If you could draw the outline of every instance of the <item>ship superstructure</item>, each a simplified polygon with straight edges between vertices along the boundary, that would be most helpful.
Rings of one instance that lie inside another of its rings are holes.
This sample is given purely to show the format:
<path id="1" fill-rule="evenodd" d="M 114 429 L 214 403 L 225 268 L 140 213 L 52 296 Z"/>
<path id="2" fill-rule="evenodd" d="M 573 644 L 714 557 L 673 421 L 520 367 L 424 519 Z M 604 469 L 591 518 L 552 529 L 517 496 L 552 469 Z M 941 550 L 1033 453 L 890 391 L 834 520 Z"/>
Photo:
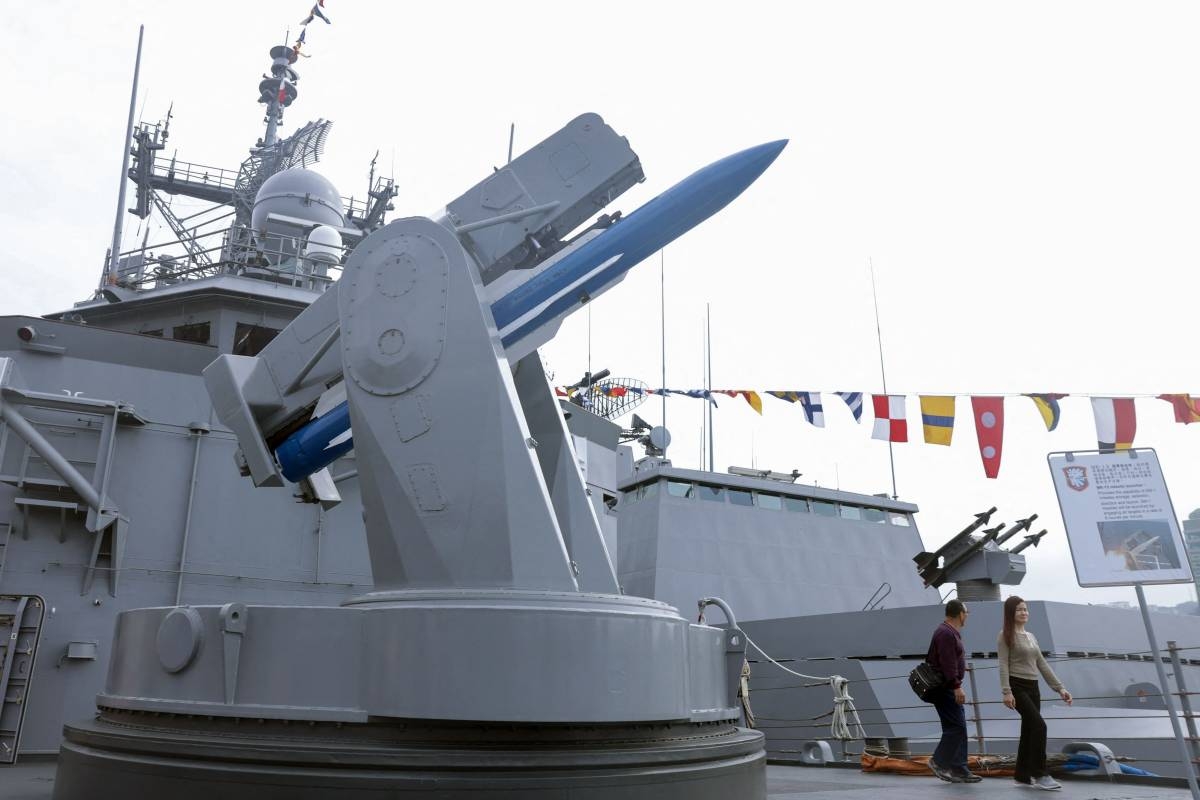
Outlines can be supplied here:
<path id="1" fill-rule="evenodd" d="M 128 178 L 133 188 L 132 215 L 161 217 L 176 238 L 165 241 L 142 240 L 135 249 L 109 255 L 95 295 L 69 309 L 42 317 L 0 317 L 0 357 L 7 366 L 0 378 L 0 600 L 2 640 L 17 635 L 0 659 L 0 764 L 25 755 L 57 753 L 63 722 L 87 715 L 108 671 L 115 615 L 126 608 L 211 602 L 335 603 L 371 585 L 352 452 L 340 458 L 331 475 L 342 505 L 303 502 L 306 487 L 288 486 L 254 493 L 231 467 L 238 451 L 235 439 L 216 419 L 200 373 L 218 354 L 256 354 L 337 279 L 346 253 L 384 221 L 396 188 L 388 177 L 374 180 L 366 203 L 342 198 L 327 179 L 310 169 L 319 157 L 332 123 L 318 119 L 281 138 L 283 111 L 296 100 L 299 76 L 289 62 L 290 48 L 275 47 L 257 95 L 266 112 L 264 134 L 238 170 L 222 170 L 164 158 L 171 118 L 136 130 Z M 208 208 L 186 217 L 176 216 L 169 199 L 176 195 L 207 201 Z"/>

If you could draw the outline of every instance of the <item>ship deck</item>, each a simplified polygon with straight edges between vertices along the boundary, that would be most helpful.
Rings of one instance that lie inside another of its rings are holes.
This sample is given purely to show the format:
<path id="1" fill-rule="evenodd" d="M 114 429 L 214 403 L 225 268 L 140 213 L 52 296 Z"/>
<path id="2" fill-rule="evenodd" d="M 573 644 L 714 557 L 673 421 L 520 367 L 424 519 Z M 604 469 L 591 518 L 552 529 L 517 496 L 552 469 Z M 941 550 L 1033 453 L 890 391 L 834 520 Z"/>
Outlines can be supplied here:
<path id="1" fill-rule="evenodd" d="M 885 793 L 889 800 L 937 800 L 941 798 L 971 798 L 975 800 L 1006 800 L 1040 794 L 1038 790 L 1017 788 L 1010 778 L 990 778 L 976 784 L 950 784 L 941 782 L 931 776 L 907 776 L 866 773 L 851 768 L 807 767 L 773 764 L 768 766 L 768 797 L 772 800 L 875 800 Z M 1153 785 L 1122 781 L 1115 783 L 1093 778 L 1074 778 L 1063 780 L 1063 789 L 1053 794 L 1063 800 L 1184 800 L 1190 796 L 1187 788 L 1175 788 L 1156 781 Z M 0 796 L 6 800 L 48 800 L 52 797 L 56 764 L 51 761 L 31 761 L 0 769 Z"/>

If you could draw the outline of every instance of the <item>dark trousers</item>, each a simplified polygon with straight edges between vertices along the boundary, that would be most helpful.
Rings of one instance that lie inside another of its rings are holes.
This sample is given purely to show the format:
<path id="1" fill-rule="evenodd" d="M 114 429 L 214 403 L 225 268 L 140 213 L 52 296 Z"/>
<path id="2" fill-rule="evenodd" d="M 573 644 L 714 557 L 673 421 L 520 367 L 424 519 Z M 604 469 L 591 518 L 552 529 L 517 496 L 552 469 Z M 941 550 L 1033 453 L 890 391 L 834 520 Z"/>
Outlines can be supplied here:
<path id="1" fill-rule="evenodd" d="M 942 736 L 932 756 L 933 760 L 941 767 L 967 769 L 968 740 L 964 706 L 956 702 L 952 689 L 944 687 L 935 691 L 930 699 L 939 714 L 942 730 Z"/>
<path id="2" fill-rule="evenodd" d="M 1046 775 L 1047 726 L 1040 714 L 1040 693 L 1038 681 L 1010 677 L 1010 684 L 1021 721 L 1020 735 L 1015 772 L 1015 778 L 1023 782 Z"/>

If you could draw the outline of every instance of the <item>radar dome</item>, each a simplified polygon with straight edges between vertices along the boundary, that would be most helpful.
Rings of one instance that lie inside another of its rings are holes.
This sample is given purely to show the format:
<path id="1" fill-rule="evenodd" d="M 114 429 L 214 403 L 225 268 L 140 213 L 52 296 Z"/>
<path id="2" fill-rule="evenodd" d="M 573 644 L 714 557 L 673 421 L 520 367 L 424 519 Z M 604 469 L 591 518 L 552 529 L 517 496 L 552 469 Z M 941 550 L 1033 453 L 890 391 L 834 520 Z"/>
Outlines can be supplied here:
<path id="1" fill-rule="evenodd" d="M 251 220 L 252 227 L 258 231 L 265 231 L 268 215 L 273 214 L 300 219 L 310 223 L 340 227 L 345 225 L 344 208 L 338 191 L 328 179 L 316 172 L 301 168 L 292 168 L 274 174 L 263 183 L 256 195 Z"/>
<path id="2" fill-rule="evenodd" d="M 319 225 L 308 234 L 305 249 L 305 255 L 315 261 L 331 264 L 340 263 L 343 253 L 343 249 L 341 235 L 335 228 L 325 225 Z"/>

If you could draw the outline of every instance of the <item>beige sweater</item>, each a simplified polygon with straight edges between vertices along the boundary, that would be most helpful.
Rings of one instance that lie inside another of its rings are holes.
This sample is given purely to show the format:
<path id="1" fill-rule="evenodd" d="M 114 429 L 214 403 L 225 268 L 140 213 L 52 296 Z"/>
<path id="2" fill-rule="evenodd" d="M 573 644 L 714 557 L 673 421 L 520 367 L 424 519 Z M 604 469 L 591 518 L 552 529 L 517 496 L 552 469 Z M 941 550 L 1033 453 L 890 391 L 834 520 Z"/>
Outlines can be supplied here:
<path id="1" fill-rule="evenodd" d="M 1026 631 L 1014 633 L 1014 641 L 1011 649 L 1005 642 L 1002 632 L 998 638 L 998 660 L 1002 693 L 1011 693 L 1010 676 L 1030 680 L 1036 680 L 1039 671 L 1053 690 L 1061 693 L 1064 687 L 1046 661 L 1033 634 Z"/>

